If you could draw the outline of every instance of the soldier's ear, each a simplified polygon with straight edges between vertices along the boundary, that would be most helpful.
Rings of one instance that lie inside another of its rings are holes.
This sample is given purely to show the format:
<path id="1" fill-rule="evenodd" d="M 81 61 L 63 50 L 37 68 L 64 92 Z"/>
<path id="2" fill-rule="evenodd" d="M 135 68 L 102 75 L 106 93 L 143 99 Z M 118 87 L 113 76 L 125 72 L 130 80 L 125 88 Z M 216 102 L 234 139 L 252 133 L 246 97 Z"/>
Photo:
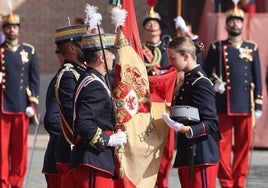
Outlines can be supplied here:
<path id="1" fill-rule="evenodd" d="M 71 43 L 69 43 L 67 48 L 72 51 L 75 50 L 75 46 Z"/>
<path id="2" fill-rule="evenodd" d="M 184 61 L 188 61 L 190 54 L 189 53 L 185 53 L 183 54 L 184 60 Z"/>
<path id="3" fill-rule="evenodd" d="M 100 61 L 104 62 L 105 60 L 104 61 L 104 57 L 103 53 L 101 53 L 98 58 L 99 58 Z"/>

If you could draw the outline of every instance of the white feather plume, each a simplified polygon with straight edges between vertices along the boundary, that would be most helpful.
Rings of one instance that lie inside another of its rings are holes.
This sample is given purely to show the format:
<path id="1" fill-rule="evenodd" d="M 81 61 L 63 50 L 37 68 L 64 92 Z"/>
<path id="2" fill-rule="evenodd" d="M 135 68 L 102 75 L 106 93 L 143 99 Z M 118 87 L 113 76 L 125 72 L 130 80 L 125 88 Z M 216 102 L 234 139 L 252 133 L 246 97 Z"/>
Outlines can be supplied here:
<path id="1" fill-rule="evenodd" d="M 101 14 L 97 12 L 98 8 L 99 7 L 88 5 L 90 4 L 86 4 L 85 9 L 86 16 L 84 22 L 84 23 L 88 25 L 90 30 L 95 29 L 93 28 L 97 28 L 97 25 L 101 25 L 102 17 L 102 15 Z"/>
<path id="2" fill-rule="evenodd" d="M 9 8 L 11 12 L 13 9 L 13 7 L 12 0 L 6 0 Z"/>
<path id="3" fill-rule="evenodd" d="M 94 13 L 96 14 L 93 14 L 89 21 L 90 30 L 95 29 L 93 28 L 97 28 L 97 25 L 101 25 L 102 17 L 103 16 L 99 13 Z"/>
<path id="4" fill-rule="evenodd" d="M 90 17 L 97 12 L 98 8 L 99 7 L 88 5 L 90 4 L 86 4 L 85 8 L 85 12 L 87 17 Z"/>
<path id="5" fill-rule="evenodd" d="M 124 9 L 122 9 L 118 7 L 114 7 L 111 12 L 111 16 L 112 22 L 116 27 L 116 28 L 120 26 L 124 26 L 127 15 L 127 11 Z"/>
<path id="6" fill-rule="evenodd" d="M 235 6 L 237 5 L 240 0 L 232 0 Z"/>

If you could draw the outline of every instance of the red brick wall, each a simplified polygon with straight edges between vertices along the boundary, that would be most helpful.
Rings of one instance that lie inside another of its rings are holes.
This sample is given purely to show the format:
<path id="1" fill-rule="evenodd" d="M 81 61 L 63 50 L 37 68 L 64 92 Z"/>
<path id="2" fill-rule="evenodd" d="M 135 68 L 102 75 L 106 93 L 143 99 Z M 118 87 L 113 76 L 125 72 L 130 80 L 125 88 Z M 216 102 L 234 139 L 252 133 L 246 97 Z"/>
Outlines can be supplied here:
<path id="1" fill-rule="evenodd" d="M 40 69 L 42 73 L 56 72 L 57 68 L 57 61 L 56 57 L 54 53 L 55 50 L 54 37 L 55 30 L 59 27 L 65 26 L 67 23 L 67 17 L 69 16 L 72 21 L 77 17 L 84 17 L 85 15 L 84 11 L 86 3 L 99 7 L 99 11 L 103 17 L 102 27 L 108 32 L 114 32 L 114 26 L 110 22 L 110 15 L 108 11 L 107 4 L 107 0 L 39 0 L 13 0 L 14 13 L 19 14 L 21 18 L 21 40 L 25 42 L 30 43 L 35 46 L 38 53 L 39 60 L 40 64 Z M 143 18 L 145 14 L 145 12 L 149 10 L 145 0 L 134 0 L 135 5 L 137 11 L 136 14 L 139 27 Z M 9 12 L 8 7 L 5 0 L 1 0 L 0 5 L 0 15 L 5 15 Z"/>

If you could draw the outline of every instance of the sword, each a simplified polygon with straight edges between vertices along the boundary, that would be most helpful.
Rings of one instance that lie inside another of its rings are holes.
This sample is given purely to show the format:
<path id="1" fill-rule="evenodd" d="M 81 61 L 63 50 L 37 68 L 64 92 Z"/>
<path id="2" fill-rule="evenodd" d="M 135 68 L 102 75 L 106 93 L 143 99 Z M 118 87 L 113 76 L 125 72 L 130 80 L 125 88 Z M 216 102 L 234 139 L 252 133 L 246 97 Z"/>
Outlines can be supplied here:
<path id="1" fill-rule="evenodd" d="M 254 83 L 251 83 L 250 86 L 251 86 L 250 95 L 251 108 L 252 120 L 252 128 L 253 130 L 252 135 L 252 139 L 250 149 L 250 153 L 249 157 L 250 155 L 249 164 L 249 169 L 250 169 L 252 162 L 253 153 L 254 147 L 254 143 L 256 128 L 255 113 L 255 109 L 254 94 L 254 90 L 255 86 Z M 248 184 L 248 181 L 247 182 Z"/>
<path id="2" fill-rule="evenodd" d="M 191 184 L 193 182 L 194 172 L 194 158 L 196 154 L 196 145 L 194 142 L 190 147 L 188 151 L 189 153 L 189 160 L 188 164 L 189 168 L 189 174 Z"/>
<path id="3" fill-rule="evenodd" d="M 26 179 L 24 187 L 27 188 L 29 180 L 31 168 L 33 160 L 34 153 L 36 144 L 37 136 L 40 123 L 40 114 L 38 114 L 37 118 L 33 119 L 35 120 L 35 126 L 36 124 L 35 128 L 34 137 L 32 148 L 30 159 L 29 163 L 28 170 L 26 177 Z"/>

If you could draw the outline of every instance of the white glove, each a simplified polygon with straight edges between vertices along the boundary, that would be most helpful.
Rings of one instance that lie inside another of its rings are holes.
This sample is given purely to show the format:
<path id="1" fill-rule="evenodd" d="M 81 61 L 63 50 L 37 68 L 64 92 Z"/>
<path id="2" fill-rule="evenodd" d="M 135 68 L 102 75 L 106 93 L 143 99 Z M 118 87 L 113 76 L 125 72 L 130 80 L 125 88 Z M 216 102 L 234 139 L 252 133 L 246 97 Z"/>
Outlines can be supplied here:
<path id="1" fill-rule="evenodd" d="M 30 118 L 34 116 L 35 112 L 34 114 L 34 110 L 31 106 L 27 106 L 29 107 L 26 107 L 25 114 L 26 112 L 26 116 Z"/>
<path id="2" fill-rule="evenodd" d="M 110 137 L 108 144 L 108 146 L 118 147 L 122 146 L 127 143 L 127 136 L 125 132 L 121 132 L 113 134 Z"/>
<path id="3" fill-rule="evenodd" d="M 168 126 L 176 131 L 180 131 L 184 126 L 183 124 L 175 121 L 171 119 L 168 113 L 164 112 L 162 115 L 163 120 L 165 121 Z"/>
<path id="4" fill-rule="evenodd" d="M 214 91 L 220 93 L 220 94 L 224 93 L 225 89 L 225 83 L 224 82 L 216 81 L 214 85 Z"/>
<path id="5" fill-rule="evenodd" d="M 1 73 L 0 71 L 0 85 L 2 83 L 3 75 L 2 71 Z"/>
<path id="6" fill-rule="evenodd" d="M 176 29 L 180 28 L 182 32 L 186 33 L 188 31 L 188 27 L 187 27 L 185 22 L 183 18 L 180 16 L 179 16 L 174 19 L 175 23 L 175 27 Z"/>
<path id="7" fill-rule="evenodd" d="M 260 110 L 256 110 L 255 113 L 255 118 L 258 119 L 262 116 L 262 111 Z"/>

